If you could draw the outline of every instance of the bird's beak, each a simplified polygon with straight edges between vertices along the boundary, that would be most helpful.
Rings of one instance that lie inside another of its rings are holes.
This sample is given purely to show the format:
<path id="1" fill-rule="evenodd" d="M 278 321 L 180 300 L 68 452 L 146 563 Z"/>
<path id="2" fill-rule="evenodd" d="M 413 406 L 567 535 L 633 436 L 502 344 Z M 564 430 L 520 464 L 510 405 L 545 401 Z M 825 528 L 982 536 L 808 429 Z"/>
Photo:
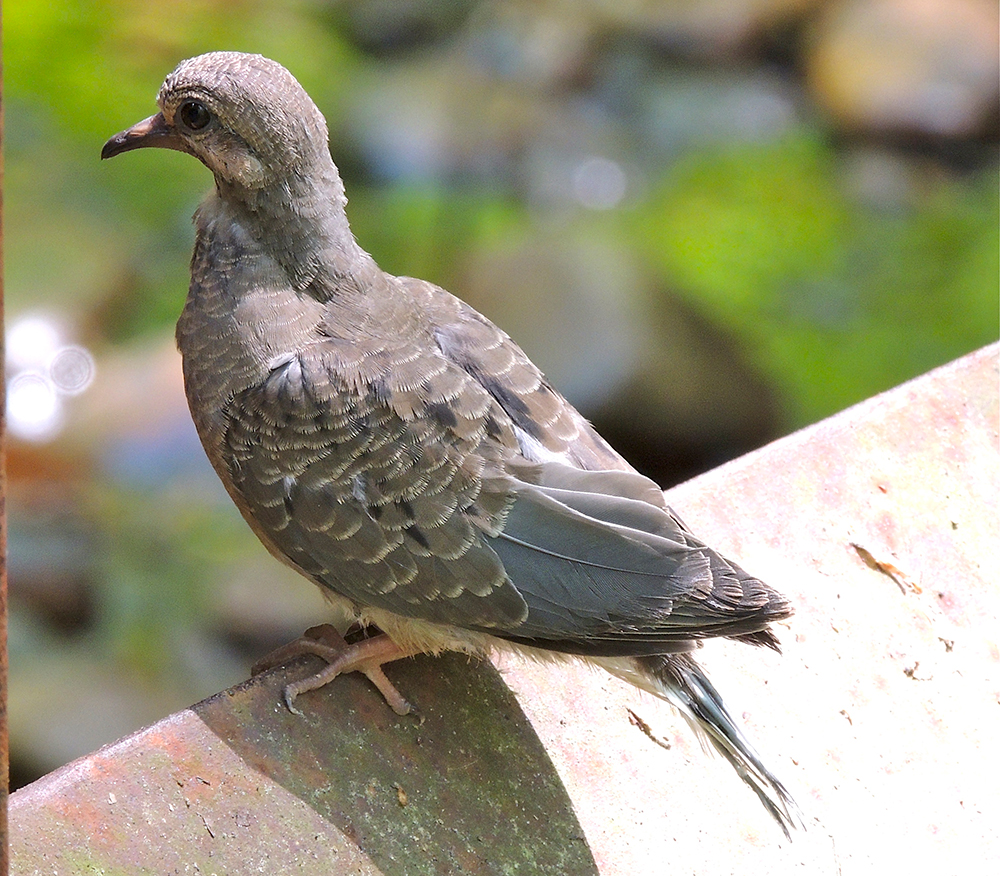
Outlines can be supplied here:
<path id="1" fill-rule="evenodd" d="M 110 158 L 125 152 L 144 147 L 156 147 L 188 152 L 186 145 L 172 127 L 168 125 L 162 113 L 158 113 L 109 138 L 101 150 L 101 159 Z"/>

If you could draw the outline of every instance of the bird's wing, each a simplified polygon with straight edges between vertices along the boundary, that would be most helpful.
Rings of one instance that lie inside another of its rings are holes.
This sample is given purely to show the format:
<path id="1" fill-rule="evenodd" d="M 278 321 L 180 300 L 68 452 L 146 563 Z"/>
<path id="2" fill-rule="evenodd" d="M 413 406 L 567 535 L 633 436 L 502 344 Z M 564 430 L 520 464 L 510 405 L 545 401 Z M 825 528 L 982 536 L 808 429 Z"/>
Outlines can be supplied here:
<path id="1" fill-rule="evenodd" d="M 530 459 L 558 458 L 575 467 L 593 470 L 632 470 L 630 466 L 548 382 L 519 346 L 500 329 L 473 308 L 436 286 L 410 278 L 399 278 L 410 298 L 420 300 L 436 318 L 432 336 L 444 357 L 464 370 L 495 400 L 513 424 L 522 455 Z"/>
<path id="2" fill-rule="evenodd" d="M 645 500 L 647 480 L 634 472 L 592 472 L 579 470 L 554 460 L 536 464 L 514 466 L 515 495 L 500 533 L 487 538 L 528 607 L 527 619 L 506 636 L 520 642 L 590 655 L 657 654 L 690 649 L 698 639 L 713 636 L 745 637 L 763 644 L 774 644 L 769 635 L 760 635 L 769 622 L 788 614 L 787 602 L 767 586 L 693 537 L 669 511 Z"/>
<path id="3" fill-rule="evenodd" d="M 519 348 L 484 318 L 450 298 L 428 310 L 437 317 L 426 336 L 323 337 L 277 364 L 263 383 L 238 394 L 229 405 L 225 438 L 231 481 L 268 545 L 313 578 L 360 606 L 481 631 L 545 647 L 596 654 L 643 654 L 687 649 L 702 636 L 753 634 L 776 615 L 775 594 L 691 536 L 664 504 L 659 488 L 626 465 L 563 398 L 551 389 Z"/>
<path id="4" fill-rule="evenodd" d="M 452 318 L 435 326 L 435 336 L 444 355 L 468 373 L 497 401 L 512 423 L 520 452 L 505 462 L 513 500 L 500 533 L 486 537 L 528 607 L 528 617 L 507 637 L 543 646 L 594 654 L 654 653 L 691 648 L 694 640 L 708 636 L 753 636 L 789 610 L 781 596 L 697 539 L 665 503 L 660 487 L 630 467 L 561 395 L 555 392 L 516 344 L 472 308 L 458 302 Z M 427 284 L 411 280 L 411 295 L 427 294 Z M 770 644 L 766 633 L 759 641 Z"/>
<path id="5" fill-rule="evenodd" d="M 487 430 L 501 430 L 502 412 L 468 374 L 415 345 L 395 338 L 390 346 L 326 338 L 278 363 L 263 383 L 235 395 L 228 407 L 225 440 L 231 484 L 253 516 L 255 528 L 272 551 L 287 558 L 305 574 L 362 607 L 372 607 L 423 620 L 469 627 L 513 629 L 526 615 L 526 606 L 483 534 L 498 531 L 512 497 L 498 481 L 501 444 L 487 439 Z"/>

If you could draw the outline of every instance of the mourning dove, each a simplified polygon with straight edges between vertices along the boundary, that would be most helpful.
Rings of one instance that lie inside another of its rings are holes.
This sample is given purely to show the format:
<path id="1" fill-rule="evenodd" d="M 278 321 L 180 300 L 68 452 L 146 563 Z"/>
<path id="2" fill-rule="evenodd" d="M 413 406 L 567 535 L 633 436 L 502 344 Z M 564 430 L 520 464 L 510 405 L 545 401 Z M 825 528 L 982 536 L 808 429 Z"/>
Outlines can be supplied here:
<path id="1" fill-rule="evenodd" d="M 243 516 L 269 552 L 311 580 L 364 626 L 382 631 L 349 645 L 306 644 L 329 661 L 326 670 L 286 689 L 286 703 L 350 670 L 367 673 L 401 714 L 409 706 L 382 674 L 381 664 L 420 652 L 512 650 L 533 655 L 576 655 L 676 705 L 731 763 L 787 834 L 797 811 L 788 793 L 752 748 L 691 653 L 707 637 L 726 637 L 778 649 L 769 625 L 792 614 L 787 599 L 698 540 L 667 505 L 658 486 L 634 470 L 550 384 L 510 337 L 469 306 L 431 282 L 385 274 L 353 238 L 346 215 L 344 186 L 330 154 L 325 118 L 287 69 L 259 55 L 217 51 L 184 61 L 167 77 L 158 95 L 159 112 L 108 140 L 102 158 L 143 147 L 170 148 L 195 156 L 214 173 L 215 187 L 198 209 L 190 289 L 176 332 L 190 410 L 208 457 Z"/>

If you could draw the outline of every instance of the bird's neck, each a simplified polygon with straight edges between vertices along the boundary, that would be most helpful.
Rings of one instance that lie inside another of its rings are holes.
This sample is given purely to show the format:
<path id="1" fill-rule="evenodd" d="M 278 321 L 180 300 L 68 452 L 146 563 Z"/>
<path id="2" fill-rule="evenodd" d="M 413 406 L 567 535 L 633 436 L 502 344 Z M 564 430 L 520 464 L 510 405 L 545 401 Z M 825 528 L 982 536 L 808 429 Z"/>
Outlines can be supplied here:
<path id="1" fill-rule="evenodd" d="M 218 185 L 220 199 L 240 214 L 244 228 L 252 228 L 260 235 L 259 243 L 285 270 L 293 287 L 300 290 L 315 290 L 317 294 L 345 283 L 362 291 L 372 278 L 380 274 L 371 256 L 358 245 L 350 229 L 345 210 L 347 200 L 339 174 L 332 162 L 307 174 L 290 174 L 281 184 L 254 191 L 234 191 Z"/>

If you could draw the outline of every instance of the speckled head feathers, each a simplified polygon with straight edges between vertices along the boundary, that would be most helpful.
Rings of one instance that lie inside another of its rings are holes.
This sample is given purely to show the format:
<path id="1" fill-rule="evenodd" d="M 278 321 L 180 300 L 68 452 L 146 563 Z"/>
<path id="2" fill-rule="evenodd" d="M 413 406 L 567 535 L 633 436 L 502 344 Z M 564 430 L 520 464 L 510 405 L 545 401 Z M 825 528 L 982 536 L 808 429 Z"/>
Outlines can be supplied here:
<path id="1" fill-rule="evenodd" d="M 183 61 L 164 81 L 157 99 L 165 123 L 178 142 L 165 145 L 195 154 L 222 182 L 250 189 L 263 188 L 292 173 L 309 175 L 311 163 L 329 161 L 327 126 L 322 115 L 301 85 L 282 65 L 259 55 L 230 52 L 213 52 Z"/>

